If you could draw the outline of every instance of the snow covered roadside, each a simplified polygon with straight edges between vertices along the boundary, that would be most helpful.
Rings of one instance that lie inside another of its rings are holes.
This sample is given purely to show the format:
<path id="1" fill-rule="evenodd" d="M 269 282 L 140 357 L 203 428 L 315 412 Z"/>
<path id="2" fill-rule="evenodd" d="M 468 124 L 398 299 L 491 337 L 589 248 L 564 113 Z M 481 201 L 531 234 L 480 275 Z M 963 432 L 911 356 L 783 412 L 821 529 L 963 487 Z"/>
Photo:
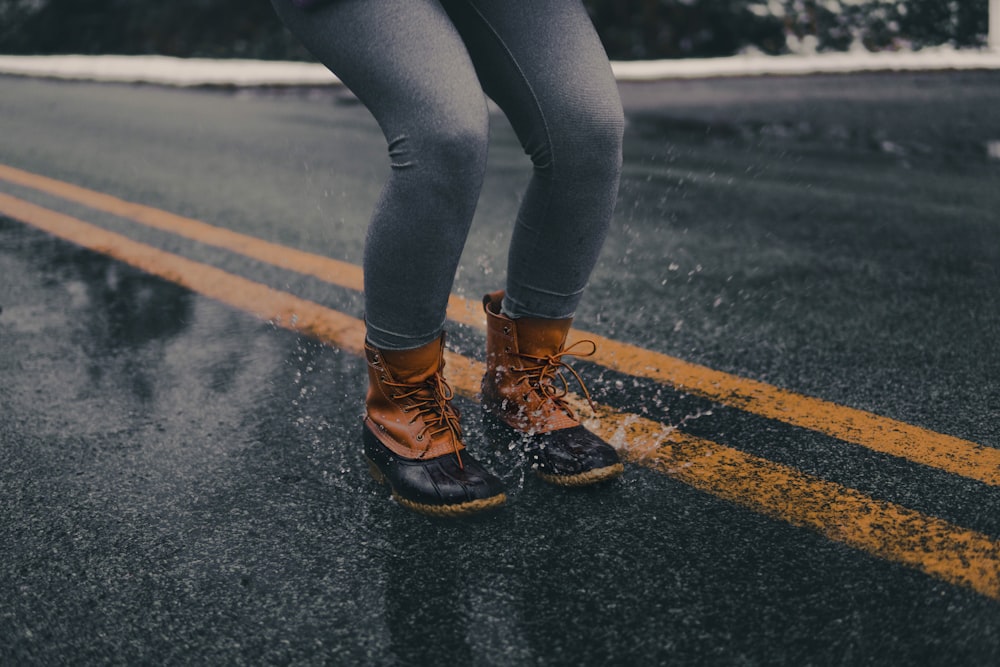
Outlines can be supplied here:
<path id="1" fill-rule="evenodd" d="M 625 61 L 612 63 L 615 74 L 620 81 L 774 75 L 800 75 L 826 73 L 846 73 L 887 71 L 1000 70 L 1000 51 L 960 51 L 952 49 L 926 49 L 919 52 L 890 52 L 872 53 L 865 51 L 803 55 L 769 56 L 759 54 L 721 58 L 649 61 Z"/>
<path id="2" fill-rule="evenodd" d="M 75 55 L 35 56 L 17 56 L 1 55 L 0 60 L 0 73 L 38 77 L 106 82 L 143 83 L 180 86 L 222 85 L 244 87 L 274 85 L 330 85 L 340 83 L 324 66 L 312 63 L 226 59 L 186 59 L 163 56 L 122 56 L 110 55 L 88 56 Z"/>
<path id="3" fill-rule="evenodd" d="M 0 56 L 0 74 L 108 82 L 143 83 L 179 86 L 212 85 L 246 87 L 261 86 L 332 85 L 340 83 L 324 66 L 313 63 L 224 59 L 185 59 L 162 56 Z M 780 56 L 749 55 L 726 58 L 613 62 L 615 76 L 621 81 L 644 81 L 717 77 L 889 71 L 1000 70 L 1000 51 L 958 51 L 951 49 L 926 49 L 919 52 L 874 53 L 858 52 Z"/>

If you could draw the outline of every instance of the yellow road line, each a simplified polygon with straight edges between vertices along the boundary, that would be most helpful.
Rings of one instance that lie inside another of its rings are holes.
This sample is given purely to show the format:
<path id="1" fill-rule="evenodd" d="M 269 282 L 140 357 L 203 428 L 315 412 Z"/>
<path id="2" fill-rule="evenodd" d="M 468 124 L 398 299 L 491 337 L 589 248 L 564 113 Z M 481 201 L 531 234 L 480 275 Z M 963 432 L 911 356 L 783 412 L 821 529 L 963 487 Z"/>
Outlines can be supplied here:
<path id="1" fill-rule="evenodd" d="M 991 598 L 1000 600 L 1000 542 L 982 534 L 890 502 L 873 498 L 858 491 L 734 449 L 675 432 L 667 445 L 656 449 L 642 463 L 701 490 L 744 506 L 770 517 L 818 532 L 827 538 L 883 558 L 912 567 L 948 582 L 967 586 Z"/>
<path id="2" fill-rule="evenodd" d="M 152 207 L 123 200 L 117 197 L 0 164 L 0 179 L 50 194 L 163 231 L 219 248 L 225 249 L 280 268 L 315 277 L 327 282 L 359 291 L 363 289 L 362 271 L 356 265 L 279 245 Z"/>
<path id="3" fill-rule="evenodd" d="M 698 488 L 779 520 L 816 531 L 830 539 L 913 568 L 944 581 L 969 588 L 985 596 L 1000 600 L 1000 542 L 980 533 L 859 492 L 720 444 L 686 435 L 636 415 L 619 413 L 605 406 L 598 406 L 600 418 L 599 433 L 617 445 L 627 458 Z M 81 246 L 86 247 L 214 299 L 358 355 L 363 352 L 364 322 L 333 310 L 212 267 L 155 248 L 82 221 L 0 193 L 0 212 Z M 448 351 L 449 380 L 461 393 L 474 397 L 484 364 Z"/>
<path id="4" fill-rule="evenodd" d="M 837 439 L 994 486 L 1000 486 L 1000 450 L 818 398 L 802 395 L 759 381 L 744 378 L 576 329 L 572 338 L 588 338 L 598 343 L 598 352 L 591 360 L 609 369 L 671 385 L 683 391 L 771 419 L 830 435 Z M 356 265 L 275 244 L 206 223 L 0 164 L 0 179 L 34 189 L 213 246 L 236 252 L 257 260 L 355 290 L 363 289 L 362 271 Z M 454 295 L 449 300 L 448 319 L 480 329 L 486 329 L 480 304 Z"/>
<path id="5" fill-rule="evenodd" d="M 226 272 L 220 269 L 184 258 L 135 241 L 105 229 L 0 193 L 0 210 L 6 214 L 73 243 L 108 256 L 201 294 L 282 326 L 325 341 L 336 341 L 337 347 L 358 355 L 364 354 L 364 332 L 357 319 L 289 294 Z"/>
<path id="6" fill-rule="evenodd" d="M 733 375 L 619 342 L 578 332 L 578 336 L 596 339 L 602 353 L 597 362 L 608 368 L 668 384 L 686 392 L 761 416 L 829 435 L 844 441 L 993 486 L 1000 486 L 1000 450 L 886 417 L 817 398 L 799 394 L 762 382 Z"/>

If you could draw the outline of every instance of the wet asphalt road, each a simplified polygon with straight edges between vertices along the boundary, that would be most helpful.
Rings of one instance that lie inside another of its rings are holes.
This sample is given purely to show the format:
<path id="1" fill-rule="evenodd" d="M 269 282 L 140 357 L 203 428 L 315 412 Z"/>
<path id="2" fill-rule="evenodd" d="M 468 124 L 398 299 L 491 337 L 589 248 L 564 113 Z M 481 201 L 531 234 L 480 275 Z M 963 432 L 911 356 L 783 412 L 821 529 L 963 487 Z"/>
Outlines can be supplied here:
<path id="1" fill-rule="evenodd" d="M 484 436 L 473 401 L 459 400 L 471 438 L 510 485 L 511 505 L 497 516 L 455 525 L 407 514 L 369 480 L 356 452 L 364 368 L 360 359 L 0 214 L 0 664 L 110 663 L 555 664 L 996 664 L 1000 657 L 1000 595 L 957 584 L 843 541 L 708 493 L 644 465 L 629 464 L 623 480 L 575 493 L 545 487 Z M 1000 446 L 1000 162 L 989 158 L 989 142 L 1000 141 L 1000 73 L 713 80 L 622 86 L 628 117 L 625 173 L 613 230 L 577 326 L 616 340 L 994 448 Z M 386 169 L 380 134 L 364 110 L 340 91 L 186 91 L 0 78 L 0 163 L 358 265 L 364 226 Z M 590 364 L 579 364 L 598 400 L 725 445 L 1000 540 L 1000 489 L 987 484 Z M 0 179 L 0 191 L 360 318 L 359 294 Z M 502 282 L 505 242 L 528 169 L 511 131 L 497 115 L 486 186 L 455 290 L 471 300 Z M 481 359 L 482 336 L 473 328 L 454 325 L 453 348 Z"/>

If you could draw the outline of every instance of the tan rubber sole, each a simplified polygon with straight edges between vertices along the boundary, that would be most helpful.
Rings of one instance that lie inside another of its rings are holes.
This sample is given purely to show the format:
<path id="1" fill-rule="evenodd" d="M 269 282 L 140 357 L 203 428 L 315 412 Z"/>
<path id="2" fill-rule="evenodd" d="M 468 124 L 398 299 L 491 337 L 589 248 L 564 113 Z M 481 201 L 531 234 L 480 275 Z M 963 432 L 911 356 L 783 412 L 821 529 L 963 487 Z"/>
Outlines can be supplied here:
<path id="1" fill-rule="evenodd" d="M 620 463 L 605 467 L 591 470 L 574 475 L 556 475 L 543 473 L 535 471 L 539 478 L 548 483 L 560 486 L 573 487 L 585 486 L 602 482 L 620 476 L 624 471 L 624 465 Z"/>

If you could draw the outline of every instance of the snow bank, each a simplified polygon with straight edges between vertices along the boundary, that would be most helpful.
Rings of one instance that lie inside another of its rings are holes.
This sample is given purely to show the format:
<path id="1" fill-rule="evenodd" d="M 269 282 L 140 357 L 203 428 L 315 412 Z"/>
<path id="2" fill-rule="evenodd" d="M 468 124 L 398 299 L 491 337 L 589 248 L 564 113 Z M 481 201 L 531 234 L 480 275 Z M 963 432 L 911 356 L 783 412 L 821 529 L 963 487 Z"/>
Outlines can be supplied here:
<path id="1" fill-rule="evenodd" d="M 0 73 L 51 78 L 111 82 L 145 83 L 181 86 L 215 85 L 245 87 L 259 86 L 332 85 L 340 83 L 324 66 L 313 63 L 246 60 L 234 59 L 185 59 L 162 56 L 0 56 Z M 858 52 L 782 56 L 748 55 L 723 58 L 644 61 L 623 61 L 611 63 L 619 81 L 645 81 L 673 79 L 878 71 L 916 71 L 1000 69 L 1000 51 L 961 51 L 950 49 L 927 49 L 919 52 L 876 53 Z"/>
<path id="2" fill-rule="evenodd" d="M 340 83 L 325 67 L 313 63 L 266 61 L 231 59 L 185 59 L 163 56 L 97 56 L 57 55 L 53 56 L 0 56 L 0 73 L 52 78 L 109 82 L 146 83 L 181 86 L 224 85 L 239 86 L 294 85 L 329 85 Z"/>
<path id="3" fill-rule="evenodd" d="M 721 58 L 668 61 L 638 61 L 616 62 L 612 63 L 617 79 L 624 81 L 635 81 L 667 79 L 773 75 L 799 75 L 825 73 L 841 73 L 893 71 L 990 70 L 1000 69 L 1000 51 L 960 51 L 952 49 L 926 49 L 918 52 L 887 52 L 875 53 L 861 52 L 827 53 L 807 55 L 771 56 L 759 54 Z"/>

